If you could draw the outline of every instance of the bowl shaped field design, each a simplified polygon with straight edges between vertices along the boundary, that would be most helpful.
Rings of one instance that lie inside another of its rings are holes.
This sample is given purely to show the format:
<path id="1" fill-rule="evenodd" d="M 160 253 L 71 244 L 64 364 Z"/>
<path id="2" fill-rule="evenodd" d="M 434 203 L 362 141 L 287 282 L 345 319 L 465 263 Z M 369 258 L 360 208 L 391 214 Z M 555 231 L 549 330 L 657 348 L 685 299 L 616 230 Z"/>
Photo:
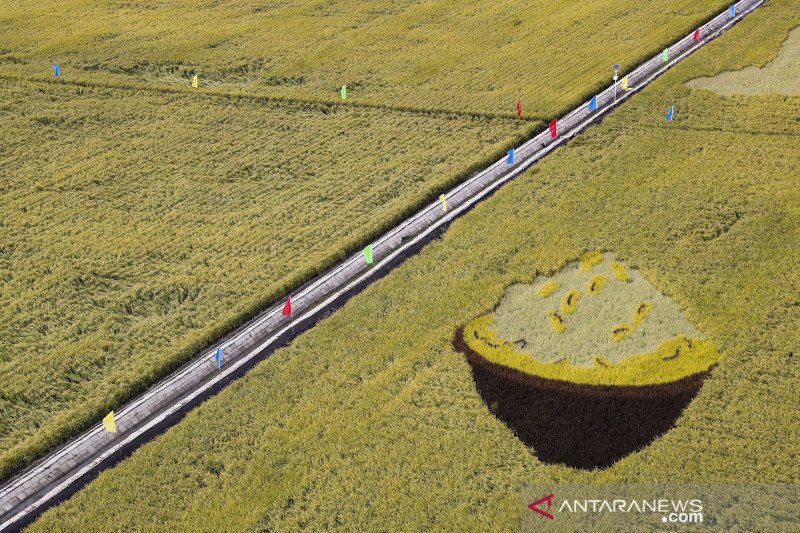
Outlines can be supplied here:
<path id="1" fill-rule="evenodd" d="M 474 318 L 456 332 L 455 343 L 471 367 L 478 392 L 492 412 L 516 433 L 544 463 L 563 463 L 576 468 L 603 468 L 645 446 L 670 429 L 696 394 L 720 357 L 712 342 L 687 320 L 674 301 L 662 294 L 636 270 L 616 260 L 613 255 L 593 252 L 570 264 L 550 278 L 538 277 L 533 284 L 510 286 L 494 312 Z"/>

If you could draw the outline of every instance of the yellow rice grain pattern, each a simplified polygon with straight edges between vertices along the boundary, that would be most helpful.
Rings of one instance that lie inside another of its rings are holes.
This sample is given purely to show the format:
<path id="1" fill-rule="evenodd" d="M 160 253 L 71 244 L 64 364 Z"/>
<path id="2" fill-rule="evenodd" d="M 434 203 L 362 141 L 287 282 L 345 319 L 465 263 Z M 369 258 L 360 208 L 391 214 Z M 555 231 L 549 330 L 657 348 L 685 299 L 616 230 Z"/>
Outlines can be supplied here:
<path id="1" fill-rule="evenodd" d="M 583 272 L 589 272 L 593 267 L 602 262 L 602 254 L 597 251 L 591 251 L 583 254 L 580 259 L 580 267 Z"/>
<path id="2" fill-rule="evenodd" d="M 634 325 L 641 325 L 652 310 L 653 306 L 652 302 L 646 301 L 639 304 L 633 312 L 632 321 Z"/>
<path id="3" fill-rule="evenodd" d="M 622 282 L 630 282 L 630 277 L 625 267 L 621 262 L 614 261 L 609 265 L 616 280 Z"/>
<path id="4" fill-rule="evenodd" d="M 629 335 L 633 331 L 631 326 L 623 323 L 616 326 L 612 329 L 612 341 L 617 342 L 622 340 Z"/>
<path id="5" fill-rule="evenodd" d="M 554 311 L 550 311 L 548 314 L 549 319 L 551 328 L 558 333 L 562 333 L 566 330 L 566 326 L 563 318 L 559 314 Z"/>
<path id="6" fill-rule="evenodd" d="M 538 296 L 544 298 L 550 296 L 554 292 L 560 288 L 560 284 L 554 280 L 549 280 L 541 285 L 537 288 L 536 292 Z"/>
<path id="7" fill-rule="evenodd" d="M 577 308 L 577 303 L 580 297 L 580 292 L 576 289 L 572 289 L 562 298 L 560 307 L 561 313 L 569 315 L 574 313 Z"/>
<path id="8" fill-rule="evenodd" d="M 599 294 L 603 287 L 607 281 L 607 277 L 603 275 L 596 275 L 591 277 L 587 285 L 587 290 L 590 294 L 595 295 Z"/>

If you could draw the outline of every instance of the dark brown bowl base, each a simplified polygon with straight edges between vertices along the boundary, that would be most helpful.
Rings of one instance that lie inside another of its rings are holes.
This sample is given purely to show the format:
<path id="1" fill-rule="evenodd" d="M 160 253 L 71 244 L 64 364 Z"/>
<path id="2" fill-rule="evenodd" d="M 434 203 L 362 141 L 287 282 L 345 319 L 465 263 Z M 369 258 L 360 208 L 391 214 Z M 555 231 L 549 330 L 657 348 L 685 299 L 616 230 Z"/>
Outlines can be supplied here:
<path id="1" fill-rule="evenodd" d="M 582 469 L 606 468 L 625 456 L 644 447 L 671 428 L 684 409 L 696 395 L 711 370 L 696 374 L 671 383 L 648 386 L 608 386 L 584 385 L 536 377 L 486 360 L 467 346 L 463 339 L 463 329 L 458 329 L 454 343 L 457 350 L 464 353 L 471 368 L 477 390 L 491 411 L 513 431 L 523 443 L 532 448 L 538 459 L 545 463 L 559 463 Z"/>

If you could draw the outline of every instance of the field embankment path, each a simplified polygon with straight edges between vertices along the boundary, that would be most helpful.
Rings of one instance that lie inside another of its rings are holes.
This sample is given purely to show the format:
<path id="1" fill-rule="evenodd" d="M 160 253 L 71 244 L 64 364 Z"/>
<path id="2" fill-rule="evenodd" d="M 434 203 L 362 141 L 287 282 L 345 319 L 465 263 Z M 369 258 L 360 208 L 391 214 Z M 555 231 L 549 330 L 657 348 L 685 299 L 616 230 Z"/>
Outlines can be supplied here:
<path id="1" fill-rule="evenodd" d="M 373 265 L 367 265 L 361 253 L 353 255 L 310 282 L 292 292 L 293 318 L 282 316 L 283 300 L 221 340 L 225 362 L 219 370 L 214 360 L 215 344 L 138 397 L 116 410 L 117 433 L 108 434 L 100 423 L 10 479 L 0 489 L 0 530 L 16 530 L 31 522 L 47 508 L 68 497 L 102 471 L 129 455 L 135 448 L 176 423 L 192 408 L 215 393 L 279 347 L 341 305 L 350 297 L 440 235 L 450 222 L 463 214 L 484 198 L 604 115 L 696 50 L 720 35 L 762 4 L 764 0 L 743 0 L 736 3 L 733 18 L 727 9 L 699 28 L 699 39 L 693 32 L 669 46 L 667 62 L 660 53 L 626 74 L 630 90 L 623 90 L 618 82 L 596 95 L 596 109 L 589 110 L 589 101 L 558 119 L 556 137 L 547 129 L 515 149 L 513 164 L 507 163 L 505 157 L 445 193 L 447 209 L 437 199 L 372 242 Z"/>

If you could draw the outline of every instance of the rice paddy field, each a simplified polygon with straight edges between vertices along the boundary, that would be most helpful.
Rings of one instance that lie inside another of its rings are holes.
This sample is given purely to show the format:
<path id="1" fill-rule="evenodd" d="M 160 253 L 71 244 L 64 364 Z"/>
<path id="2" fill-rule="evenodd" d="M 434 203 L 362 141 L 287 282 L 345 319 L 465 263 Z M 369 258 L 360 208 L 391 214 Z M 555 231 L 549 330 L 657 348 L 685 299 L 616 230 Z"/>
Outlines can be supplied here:
<path id="1" fill-rule="evenodd" d="M 460 150 L 467 149 L 477 160 L 499 156 L 508 140 L 525 134 L 526 122 L 400 112 L 386 113 L 371 108 L 349 109 L 209 100 L 188 95 L 164 95 L 103 88 L 64 89 L 47 83 L 15 83 L 1 87 L 3 126 L 14 133 L 0 149 L 4 189 L 0 277 L 3 281 L 0 332 L 4 345 L 0 359 L 0 473 L 113 408 L 122 398 L 147 384 L 319 269 L 326 267 L 364 239 L 469 170 Z"/>
<path id="2" fill-rule="evenodd" d="M 51 64 L 60 63 L 63 81 L 189 88 L 189 78 L 198 73 L 201 91 L 239 92 L 295 99 L 338 100 L 341 85 L 348 86 L 348 102 L 388 106 L 512 115 L 517 98 L 523 99 L 526 116 L 549 119 L 601 85 L 610 83 L 612 62 L 627 68 L 661 50 L 664 44 L 690 32 L 697 24 L 728 5 L 720 0 L 697 2 L 691 0 L 639 1 L 634 5 L 618 0 L 554 0 L 447 1 L 396 0 L 390 3 L 349 0 L 169 0 L 162 2 L 115 0 L 105 2 L 24 0 L 1 3 L 0 30 L 4 37 L 0 50 L 0 75 L 48 78 Z"/>
<path id="3" fill-rule="evenodd" d="M 765 6 L 642 91 L 615 112 L 507 186 L 451 226 L 447 234 L 266 361 L 63 504 L 42 516 L 31 531 L 155 530 L 216 531 L 360 530 L 509 531 L 520 527 L 520 487 L 534 482 L 772 482 L 799 483 L 800 411 L 796 391 L 800 337 L 800 272 L 799 97 L 777 93 L 724 96 L 709 90 L 687 87 L 686 82 L 774 62 L 791 29 L 800 26 L 800 13 L 794 0 L 768 0 Z M 673 429 L 607 468 L 592 471 L 543 462 L 492 414 L 477 392 L 468 363 L 452 344 L 456 330 L 473 318 L 491 311 L 509 286 L 551 275 L 590 249 L 613 253 L 669 297 L 718 350 L 721 359 Z M 668 106 L 675 108 L 675 121 L 663 120 Z"/>
<path id="4" fill-rule="evenodd" d="M 714 77 L 702 77 L 688 82 L 690 87 L 704 88 L 728 96 L 739 94 L 766 94 L 775 93 L 789 95 L 800 95 L 800 28 L 796 28 L 790 33 L 788 38 L 782 45 L 777 58 L 764 67 L 751 66 L 741 70 L 724 72 Z"/>
<path id="5" fill-rule="evenodd" d="M 683 34 L 722 7 L 723 2 L 643 1 L 633 8 L 612 0 L 578 3 L 466 2 L 454 10 L 447 2 L 397 2 L 388 7 L 347 1 L 247 2 L 0 2 L 0 189 L 0 318 L 0 480 L 91 424 L 275 299 L 353 250 L 415 208 L 544 126 L 542 119 L 564 110 L 608 80 L 614 60 L 628 66 Z M 336 102 L 341 83 L 349 86 L 347 103 Z M 514 103 L 523 98 L 523 119 L 514 119 Z M 197 73 L 201 86 L 192 90 L 188 79 Z M 60 64 L 60 77 L 53 78 L 52 63 Z"/>

